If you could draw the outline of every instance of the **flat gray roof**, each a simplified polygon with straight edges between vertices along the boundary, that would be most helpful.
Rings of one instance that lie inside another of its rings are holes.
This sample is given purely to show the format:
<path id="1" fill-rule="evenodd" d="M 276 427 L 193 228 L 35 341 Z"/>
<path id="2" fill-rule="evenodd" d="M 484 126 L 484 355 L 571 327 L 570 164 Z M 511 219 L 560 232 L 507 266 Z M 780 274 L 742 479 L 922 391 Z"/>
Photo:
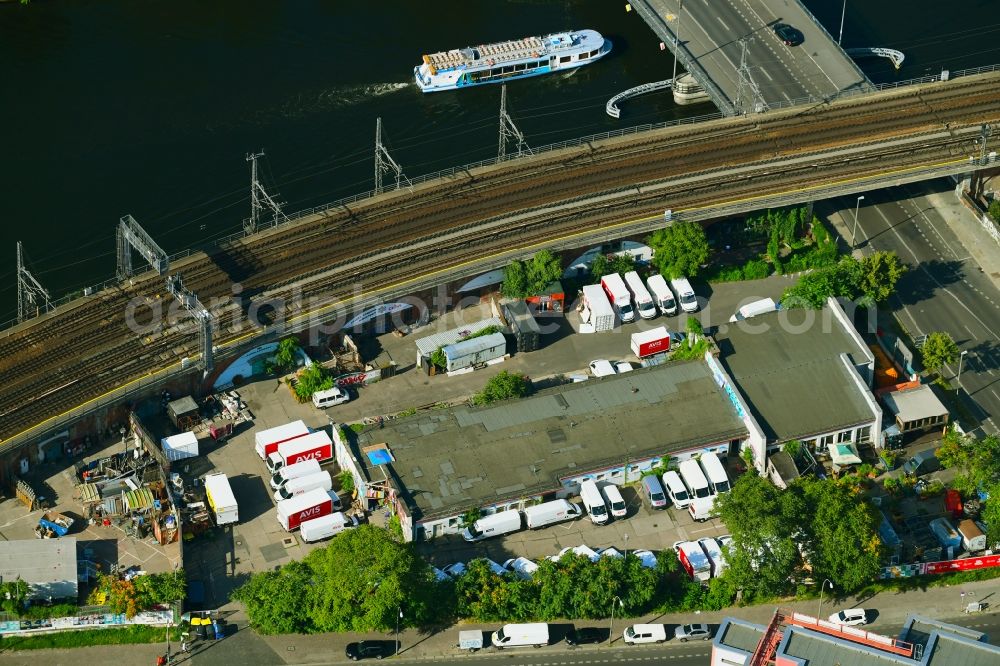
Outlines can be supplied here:
<path id="1" fill-rule="evenodd" d="M 934 392 L 930 384 L 898 391 L 894 391 L 884 394 L 883 400 L 890 411 L 904 422 L 911 422 L 926 418 L 946 415 L 950 413 Z"/>
<path id="2" fill-rule="evenodd" d="M 385 424 L 385 428 L 370 427 L 358 435 L 359 448 L 385 443 L 394 457 L 390 474 L 407 499 L 416 521 L 452 516 L 463 511 L 560 489 L 562 478 L 622 465 L 624 461 L 660 456 L 749 436 L 746 428 L 715 382 L 703 359 L 640 369 L 624 374 L 550 388 L 527 398 L 478 408 L 464 406 L 445 410 L 432 410 Z M 365 469 L 370 478 L 380 478 L 382 474 Z M 357 457 L 363 466 L 371 465 L 364 456 Z"/>
<path id="3" fill-rule="evenodd" d="M 20 578 L 29 584 L 31 589 L 29 596 L 39 599 L 50 597 L 57 599 L 68 598 L 76 598 L 78 593 L 77 542 L 76 537 L 62 537 L 54 539 L 41 539 L 6 541 L 0 541 L 0 576 L 5 581 L 12 581 Z"/>
<path id="4" fill-rule="evenodd" d="M 720 332 L 715 337 L 720 352 L 719 359 L 746 399 L 750 409 L 770 441 L 801 439 L 863 423 L 876 417 L 840 355 L 845 352 L 853 365 L 866 363 L 870 354 L 833 316 L 829 321 L 819 315 L 812 325 L 795 330 L 786 323 L 793 315 L 780 311 L 756 316 L 745 325 L 729 325 L 724 333 Z"/>
<path id="5" fill-rule="evenodd" d="M 765 631 L 765 627 L 738 620 L 727 618 L 722 625 L 716 639 L 719 644 L 745 651 L 752 654 L 756 649 Z"/>
<path id="6" fill-rule="evenodd" d="M 844 666 L 848 664 L 852 666 L 894 666 L 909 665 L 915 663 L 910 659 L 874 648 L 795 627 L 787 627 L 785 631 L 784 649 L 779 650 L 782 656 L 789 656 L 804 660 L 808 666 Z"/>
<path id="7" fill-rule="evenodd" d="M 1000 647 L 983 642 L 979 642 L 950 635 L 939 633 L 934 643 L 927 661 L 928 666 L 949 666 L 953 665 L 972 666 L 994 666 L 1000 662 Z"/>
<path id="8" fill-rule="evenodd" d="M 926 644 L 932 632 L 937 631 L 942 631 L 978 641 L 982 640 L 986 636 L 983 632 L 965 627 L 911 614 L 907 619 L 901 639 L 913 643 Z"/>

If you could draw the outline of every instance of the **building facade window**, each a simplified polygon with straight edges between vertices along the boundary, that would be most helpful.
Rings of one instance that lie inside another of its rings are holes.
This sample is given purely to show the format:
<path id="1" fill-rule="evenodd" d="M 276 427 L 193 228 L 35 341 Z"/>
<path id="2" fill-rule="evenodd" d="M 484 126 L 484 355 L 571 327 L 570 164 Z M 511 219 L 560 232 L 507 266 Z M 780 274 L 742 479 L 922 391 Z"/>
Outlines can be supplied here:
<path id="1" fill-rule="evenodd" d="M 858 442 L 867 442 L 871 441 L 871 436 L 872 426 L 869 425 L 862 428 L 858 431 Z"/>
<path id="2" fill-rule="evenodd" d="M 839 433 L 837 441 L 840 443 L 850 442 L 853 431 L 850 430 L 846 430 Z"/>
<path id="3" fill-rule="evenodd" d="M 821 438 L 820 443 L 823 448 L 829 445 L 834 443 L 835 436 L 831 434 L 832 435 L 826 435 Z"/>

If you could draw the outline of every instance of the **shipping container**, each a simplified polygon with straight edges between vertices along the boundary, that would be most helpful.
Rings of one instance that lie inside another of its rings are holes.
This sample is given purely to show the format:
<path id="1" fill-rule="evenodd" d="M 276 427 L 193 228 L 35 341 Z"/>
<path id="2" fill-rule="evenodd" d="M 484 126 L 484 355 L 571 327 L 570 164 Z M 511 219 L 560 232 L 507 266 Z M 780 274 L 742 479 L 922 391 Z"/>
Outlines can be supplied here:
<path id="1" fill-rule="evenodd" d="M 303 522 L 327 515 L 333 512 L 333 499 L 328 492 L 321 489 L 313 489 L 290 499 L 278 501 L 276 514 L 278 522 L 288 531 L 298 529 Z"/>
<path id="2" fill-rule="evenodd" d="M 524 301 L 517 300 L 504 303 L 503 308 L 505 318 L 509 324 L 516 343 L 516 352 L 529 352 L 539 349 L 541 332 L 540 328 L 530 309 Z"/>
<path id="3" fill-rule="evenodd" d="M 330 437 L 325 430 L 320 430 L 279 444 L 276 450 L 267 456 L 266 463 L 269 471 L 273 474 L 283 467 L 310 459 L 315 459 L 321 463 L 333 459 L 333 445 Z"/>
<path id="4" fill-rule="evenodd" d="M 261 459 L 266 459 L 269 454 L 277 450 L 279 444 L 286 441 L 309 434 L 309 430 L 306 426 L 303 421 L 300 420 L 283 425 L 255 433 L 255 448 Z"/>
<path id="5" fill-rule="evenodd" d="M 168 460 L 173 461 L 199 456 L 199 445 L 197 437 L 193 432 L 185 432 L 161 439 L 161 446 L 165 455 Z"/>
<path id="6" fill-rule="evenodd" d="M 633 333 L 631 336 L 631 350 L 639 359 L 649 356 L 667 352 L 670 348 L 670 335 L 666 328 L 662 326 L 650 330 Z"/>
<path id="7" fill-rule="evenodd" d="M 584 285 L 583 290 L 583 300 L 585 308 L 581 316 L 583 323 L 589 324 L 595 332 L 600 332 L 613 330 L 615 323 L 615 313 L 601 285 Z"/>
<path id="8" fill-rule="evenodd" d="M 207 501 L 215 516 L 217 525 L 223 525 L 238 522 L 238 506 L 227 476 L 221 473 L 204 476 L 204 483 Z"/>
<path id="9" fill-rule="evenodd" d="M 498 332 L 473 338 L 443 347 L 443 352 L 446 358 L 446 371 L 451 372 L 484 364 L 502 357 L 506 355 L 506 339 L 502 333 Z"/>

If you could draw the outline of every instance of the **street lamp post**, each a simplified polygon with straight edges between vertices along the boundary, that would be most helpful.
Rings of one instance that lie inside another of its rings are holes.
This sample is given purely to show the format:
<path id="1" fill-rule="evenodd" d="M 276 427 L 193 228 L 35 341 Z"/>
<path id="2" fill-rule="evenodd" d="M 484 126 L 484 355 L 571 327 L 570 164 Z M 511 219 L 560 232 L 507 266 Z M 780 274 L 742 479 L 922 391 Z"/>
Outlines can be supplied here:
<path id="1" fill-rule="evenodd" d="M 843 4 L 839 35 L 838 38 L 838 46 L 842 45 L 841 44 L 843 33 L 845 14 L 846 16 L 846 8 L 847 0 L 844 0 Z"/>
<path id="2" fill-rule="evenodd" d="M 968 352 L 968 350 L 963 350 L 960 354 L 959 366 L 956 383 L 957 383 L 956 394 L 958 394 L 961 388 L 960 383 L 964 357 Z"/>
<path id="3" fill-rule="evenodd" d="M 818 607 L 817 612 L 817 619 L 821 619 L 821 608 L 823 600 L 823 593 L 826 587 L 829 582 L 829 589 L 833 590 L 833 582 L 829 579 L 824 579 L 821 589 Z"/>
<path id="4" fill-rule="evenodd" d="M 856 203 L 856 207 L 854 217 L 854 225 L 852 235 L 852 249 L 857 248 L 856 241 L 856 237 L 858 225 L 858 214 L 859 210 L 860 202 L 865 199 L 865 195 L 861 195 L 857 197 Z"/>
<path id="5" fill-rule="evenodd" d="M 623 534 L 624 546 L 624 554 L 626 560 L 628 551 L 627 545 L 629 537 L 628 534 Z"/>
<path id="6" fill-rule="evenodd" d="M 398 607 L 397 610 L 398 611 L 396 621 L 396 630 L 395 651 L 395 655 L 398 656 L 400 644 L 399 639 L 399 630 L 400 620 L 404 617 L 400 607 Z"/>
<path id="7" fill-rule="evenodd" d="M 611 617 L 609 629 L 609 638 L 608 645 L 610 646 L 613 641 L 614 632 L 613 628 L 614 618 L 614 613 L 616 604 L 622 607 L 624 606 L 623 602 L 618 596 L 614 596 L 612 602 Z"/>

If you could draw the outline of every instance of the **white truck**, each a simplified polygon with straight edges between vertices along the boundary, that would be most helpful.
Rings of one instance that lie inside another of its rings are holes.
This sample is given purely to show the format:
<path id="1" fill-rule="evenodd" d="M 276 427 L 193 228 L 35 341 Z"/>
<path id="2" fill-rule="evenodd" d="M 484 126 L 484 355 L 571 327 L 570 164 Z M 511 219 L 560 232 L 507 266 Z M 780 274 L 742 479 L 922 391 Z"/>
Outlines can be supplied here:
<path id="1" fill-rule="evenodd" d="M 270 481 L 270 485 L 273 490 L 276 490 L 286 482 L 292 479 L 318 473 L 322 471 L 318 460 L 313 459 L 309 459 L 283 467 L 273 474 Z"/>
<path id="2" fill-rule="evenodd" d="M 333 459 L 333 445 L 330 437 L 325 430 L 319 430 L 279 444 L 275 450 L 267 455 L 265 462 L 269 472 L 273 474 L 286 465 L 294 464 L 309 459 L 315 459 L 321 463 Z"/>
<path id="3" fill-rule="evenodd" d="M 293 531 L 299 528 L 302 523 L 334 513 L 334 496 L 327 492 L 320 489 L 313 489 L 290 499 L 279 501 L 277 505 L 276 518 L 286 531 Z"/>
<path id="4" fill-rule="evenodd" d="M 492 644 L 499 649 L 511 647 L 541 647 L 549 644 L 549 626 L 544 623 L 528 623 L 524 624 L 507 624 L 492 634 Z"/>
<path id="5" fill-rule="evenodd" d="M 690 504 L 687 507 L 689 513 L 694 520 L 698 522 L 706 521 L 717 515 L 715 508 L 715 495 L 707 497 L 703 498 L 693 497 Z"/>
<path id="6" fill-rule="evenodd" d="M 463 537 L 466 541 L 475 542 L 491 537 L 518 531 L 522 528 L 522 518 L 520 510 L 512 509 L 486 516 L 477 520 L 463 531 Z"/>
<path id="7" fill-rule="evenodd" d="M 672 289 L 676 294 L 682 310 L 687 313 L 695 313 L 698 309 L 698 304 L 696 295 L 687 278 L 682 277 L 670 280 L 670 285 Z"/>
<path id="8" fill-rule="evenodd" d="M 581 483 L 580 496 L 584 506 L 587 510 L 593 523 L 600 525 L 606 524 L 609 521 L 610 517 L 604 498 L 593 479 L 587 479 Z"/>
<path id="9" fill-rule="evenodd" d="M 284 425 L 272 428 L 255 433 L 255 449 L 257 453 L 262 459 L 266 459 L 269 454 L 275 452 L 279 444 L 293 439 L 299 437 L 309 434 L 309 430 L 302 420 L 298 420 Z"/>
<path id="10" fill-rule="evenodd" d="M 291 479 L 278 488 L 273 495 L 275 502 L 286 500 L 314 489 L 318 488 L 329 492 L 332 488 L 332 477 L 328 471 L 322 470 L 320 472 L 292 479 Z"/>
<path id="11" fill-rule="evenodd" d="M 581 314 L 582 323 L 588 324 L 594 333 L 613 330 L 615 323 L 615 316 L 614 311 L 601 285 L 584 285 L 583 290 L 583 302 L 584 308 Z"/>
<path id="12" fill-rule="evenodd" d="M 630 339 L 631 349 L 634 355 L 640 359 L 658 354 L 666 353 L 670 348 L 671 337 L 666 327 L 661 326 L 656 328 L 644 331 L 639 331 L 632 334 Z"/>
<path id="13" fill-rule="evenodd" d="M 659 274 L 654 274 L 647 279 L 646 283 L 655 301 L 661 312 L 665 315 L 671 316 L 677 314 L 677 305 L 676 300 L 664 277 Z"/>
<path id="14" fill-rule="evenodd" d="M 624 276 L 624 280 L 628 288 L 631 293 L 637 310 L 640 316 L 644 319 L 651 319 L 657 317 L 658 311 L 653 299 L 642 280 L 636 271 L 629 271 Z"/>
<path id="15" fill-rule="evenodd" d="M 559 499 L 528 507 L 524 511 L 527 529 L 536 529 L 559 522 L 576 519 L 582 515 L 582 511 L 579 506 L 564 499 Z"/>
<path id="16" fill-rule="evenodd" d="M 238 505 L 226 475 L 221 473 L 204 476 L 204 483 L 207 501 L 215 516 L 217 526 L 238 522 Z"/>
<path id="17" fill-rule="evenodd" d="M 631 295 L 622 278 L 619 274 L 615 273 L 601 277 L 601 284 L 609 300 L 616 310 L 622 322 L 632 322 L 635 318 L 635 310 L 632 303 Z"/>
<path id="18" fill-rule="evenodd" d="M 331 514 L 303 522 L 300 526 L 300 534 L 303 541 L 309 543 L 332 537 L 346 530 L 358 526 L 357 517 L 349 517 L 340 511 Z"/>

